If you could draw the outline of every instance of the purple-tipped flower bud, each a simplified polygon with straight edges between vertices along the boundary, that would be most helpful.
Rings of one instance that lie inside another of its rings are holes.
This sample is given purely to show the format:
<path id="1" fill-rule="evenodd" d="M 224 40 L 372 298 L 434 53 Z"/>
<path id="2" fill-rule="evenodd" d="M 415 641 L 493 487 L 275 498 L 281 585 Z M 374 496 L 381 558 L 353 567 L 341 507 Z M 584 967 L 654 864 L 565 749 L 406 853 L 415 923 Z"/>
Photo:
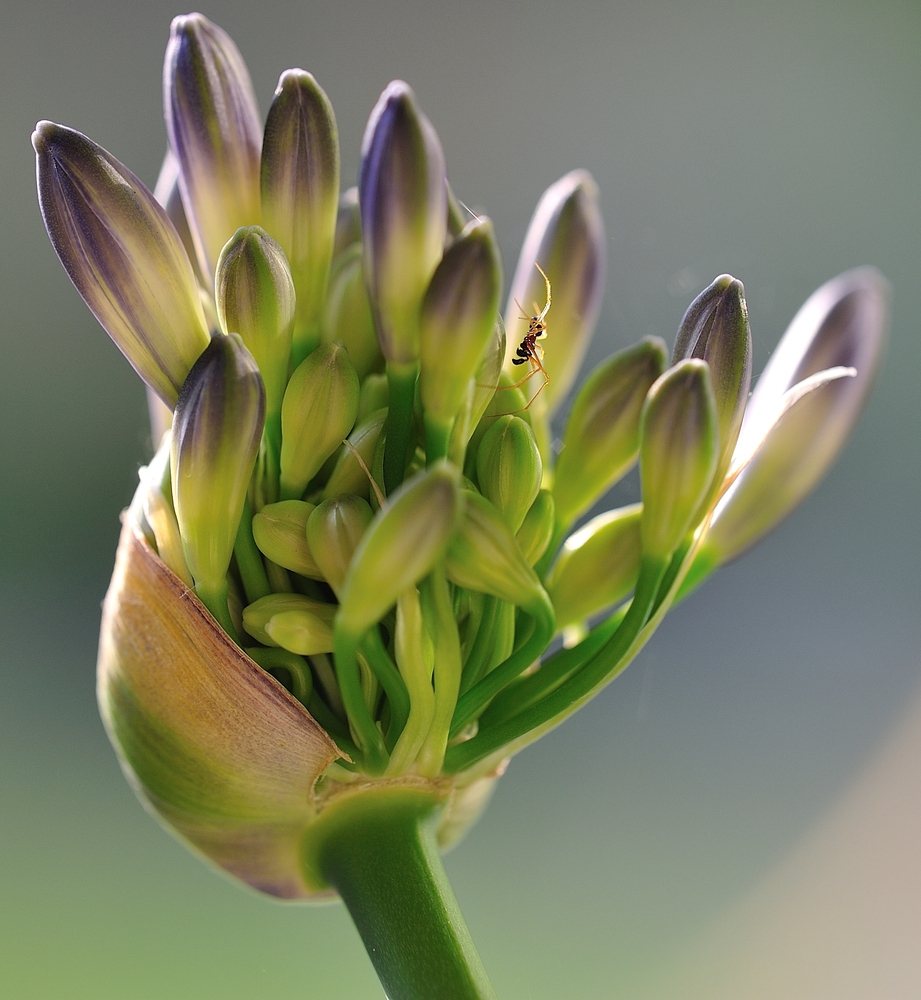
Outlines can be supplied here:
<path id="1" fill-rule="evenodd" d="M 383 353 L 388 362 L 413 364 L 418 356 L 418 315 L 422 298 L 443 251 L 446 236 L 447 194 L 444 157 L 439 140 L 429 120 L 418 109 L 413 92 L 403 81 L 394 81 L 386 88 L 372 111 L 362 143 L 359 196 L 366 280 Z"/>
<path id="2" fill-rule="evenodd" d="M 344 494 L 324 501 L 312 512 L 306 527 L 306 536 L 312 556 L 321 569 L 323 576 L 336 594 L 340 593 L 355 551 L 373 519 L 373 513 L 368 503 L 360 496 Z"/>
<path id="3" fill-rule="evenodd" d="M 274 563 L 308 578 L 320 580 L 325 579 L 312 555 L 306 537 L 306 525 L 309 517 L 316 507 L 312 504 L 297 500 L 289 500 L 266 505 L 252 518 L 253 537 L 260 551 Z"/>
<path id="4" fill-rule="evenodd" d="M 475 375 L 494 330 L 501 286 L 501 263 L 492 223 L 487 219 L 478 219 L 469 224 L 446 252 L 434 273 L 422 303 L 420 319 L 420 392 L 426 420 L 442 426 L 449 426 L 462 406 L 470 379 Z"/>
<path id="5" fill-rule="evenodd" d="M 665 369 L 667 355 L 664 343 L 657 338 L 647 338 L 636 345 L 610 357 L 593 370 L 579 391 L 567 421 L 553 484 L 553 492 L 558 522 L 566 526 L 599 499 L 610 486 L 622 477 L 634 462 L 638 453 L 640 415 L 648 390 Z"/>
<path id="6" fill-rule="evenodd" d="M 477 475 L 480 491 L 501 512 L 513 535 L 520 528 L 528 511 L 539 493 L 543 470 L 540 453 L 530 426 L 520 416 L 506 415 L 495 420 L 480 442 L 476 458 Z"/>
<path id="7" fill-rule="evenodd" d="M 741 554 L 784 519 L 820 480 L 839 453 L 862 410 L 877 370 L 885 341 L 890 286 L 880 273 L 870 267 L 845 272 L 820 287 L 798 311 L 762 374 L 748 404 L 734 456 L 734 465 L 754 454 L 717 508 L 705 544 L 714 562 L 722 563 Z M 854 369 L 855 375 L 829 380 L 800 399 L 790 409 L 783 409 L 783 396 L 805 380 L 828 369 Z"/>
<path id="8" fill-rule="evenodd" d="M 442 461 L 409 479 L 390 497 L 386 506 L 375 518 L 354 555 L 340 595 L 340 609 L 337 627 L 347 634 L 360 635 L 380 619 L 396 602 L 399 596 L 425 576 L 444 555 L 449 542 L 456 529 L 462 509 L 459 475 L 455 467 Z"/>
<path id="9" fill-rule="evenodd" d="M 557 627 L 561 629 L 580 622 L 622 600 L 634 587 L 639 571 L 642 551 L 640 526 L 643 505 L 637 504 L 625 508 L 609 511 L 594 518 L 567 539 L 550 573 L 547 586 L 556 614 Z"/>
<path id="10" fill-rule="evenodd" d="M 287 383 L 295 305 L 295 291 L 285 254 L 280 245 L 257 225 L 239 229 L 224 247 L 218 260 L 215 284 L 217 307 L 220 324 L 225 333 L 237 333 L 253 356 L 262 375 L 266 393 L 266 405 L 269 421 L 278 418 Z"/>
<path id="11" fill-rule="evenodd" d="M 578 371 L 596 323 L 603 294 L 606 268 L 605 232 L 599 207 L 597 185 L 585 170 L 575 170 L 564 176 L 544 193 L 534 213 L 522 248 L 511 289 L 505 316 L 507 335 L 507 367 L 528 330 L 529 316 L 522 318 L 518 303 L 527 311 L 536 303 L 539 312 L 546 297 L 544 280 L 533 265 L 539 264 L 551 281 L 553 304 L 547 316 L 548 336 L 540 342 L 544 352 L 543 364 L 551 380 L 541 394 L 541 405 L 551 410 L 564 399 Z M 542 383 L 539 374 L 527 383 L 529 397 L 533 398 Z"/>
<path id="12" fill-rule="evenodd" d="M 190 372 L 177 401 L 172 433 L 171 458 L 172 495 L 187 564 L 200 597 L 211 609 L 210 597 L 222 591 L 263 429 L 265 414 L 265 394 L 257 366 L 238 336 L 216 335 Z"/>
<path id="13" fill-rule="evenodd" d="M 260 196 L 259 187 L 261 132 L 260 118 L 249 74 L 239 50 L 227 34 L 200 14 L 190 14 L 174 18 L 165 57 L 163 76 L 165 119 L 171 148 L 180 165 L 180 188 L 204 273 L 212 276 L 222 247 L 238 228 L 260 222 Z"/>
<path id="14" fill-rule="evenodd" d="M 171 408 L 175 406 L 180 388 L 197 358 L 208 345 L 209 335 L 193 271 L 181 242 L 165 212 L 142 182 L 113 156 L 79 132 L 45 121 L 38 124 L 32 138 L 37 156 L 38 193 L 43 217 L 52 243 L 68 275 L 104 329 L 145 382 Z"/>
<path id="15" fill-rule="evenodd" d="M 298 363 L 319 344 L 320 324 L 333 246 L 339 194 L 339 147 L 335 116 L 327 96 L 311 74 L 292 68 L 281 75 L 266 122 L 261 165 L 261 192 L 265 226 L 282 247 L 288 257 L 297 297 L 297 316 L 294 334 L 294 363 Z"/>
<path id="16" fill-rule="evenodd" d="M 358 376 L 362 380 L 370 373 L 383 367 L 383 361 L 378 343 L 363 273 L 361 246 L 356 244 L 343 253 L 336 261 L 331 273 L 322 322 L 321 341 L 326 344 L 339 340 L 344 344 Z"/>
<path id="17" fill-rule="evenodd" d="M 291 377 L 285 395 L 282 409 L 281 490 L 284 499 L 298 499 L 311 480 L 352 429 L 357 413 L 359 393 L 359 382 L 344 347 L 337 343 L 319 348 L 303 361 Z"/>
<path id="18" fill-rule="evenodd" d="M 247 633 L 266 645 L 279 647 L 300 655 L 312 655 L 332 651 L 332 623 L 336 610 L 335 606 L 297 594 L 272 594 L 258 600 L 243 610 L 243 626 Z"/>
<path id="19" fill-rule="evenodd" d="M 673 362 L 688 358 L 700 358 L 708 363 L 717 411 L 720 442 L 720 466 L 723 471 L 727 468 L 739 433 L 750 387 L 752 346 L 747 307 L 742 283 L 728 275 L 721 275 L 695 299 L 685 314 L 676 339 Z"/>
<path id="20" fill-rule="evenodd" d="M 644 556 L 657 560 L 666 559 L 675 551 L 691 529 L 712 484 L 718 458 L 718 433 L 715 403 L 706 362 L 695 359 L 681 361 L 659 378 L 649 391 L 640 419 L 640 469 L 643 495 L 642 538 Z"/>

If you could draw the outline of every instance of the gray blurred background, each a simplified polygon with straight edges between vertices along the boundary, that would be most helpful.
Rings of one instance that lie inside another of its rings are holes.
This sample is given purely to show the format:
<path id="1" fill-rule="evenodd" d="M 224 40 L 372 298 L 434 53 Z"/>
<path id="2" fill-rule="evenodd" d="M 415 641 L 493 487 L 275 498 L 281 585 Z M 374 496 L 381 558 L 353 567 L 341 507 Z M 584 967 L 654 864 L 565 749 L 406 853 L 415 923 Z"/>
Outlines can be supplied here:
<path id="1" fill-rule="evenodd" d="M 818 491 L 768 540 L 677 609 L 628 672 L 574 719 L 514 760 L 486 816 L 447 863 L 472 930 L 502 1000 L 796 996 L 902 998 L 921 996 L 921 867 L 919 586 L 921 225 L 921 8 L 916 0 L 728 2 L 713 0 L 484 2 L 214 0 L 203 11 L 232 34 L 248 62 L 264 112 L 282 69 L 307 67 L 328 91 L 339 118 L 345 184 L 353 183 L 365 117 L 390 78 L 408 79 L 440 134 L 457 195 L 494 217 L 509 274 L 534 205 L 545 187 L 574 166 L 587 167 L 599 182 L 609 238 L 609 288 L 588 366 L 647 333 L 671 339 L 688 301 L 719 272 L 730 271 L 746 283 L 759 371 L 794 312 L 815 286 L 853 265 L 876 264 L 894 285 L 891 347 L 875 393 L 851 443 Z M 164 149 L 160 71 L 173 5 L 5 1 L 0 21 L 0 284 L 3 354 L 0 384 L 0 997 L 59 1000 L 377 998 L 382 994 L 343 909 L 282 907 L 237 889 L 204 867 L 142 811 L 122 777 L 97 717 L 93 692 L 96 631 L 123 508 L 149 451 L 143 387 L 73 291 L 46 238 L 35 201 L 30 129 L 44 117 L 84 130 L 153 185 Z"/>

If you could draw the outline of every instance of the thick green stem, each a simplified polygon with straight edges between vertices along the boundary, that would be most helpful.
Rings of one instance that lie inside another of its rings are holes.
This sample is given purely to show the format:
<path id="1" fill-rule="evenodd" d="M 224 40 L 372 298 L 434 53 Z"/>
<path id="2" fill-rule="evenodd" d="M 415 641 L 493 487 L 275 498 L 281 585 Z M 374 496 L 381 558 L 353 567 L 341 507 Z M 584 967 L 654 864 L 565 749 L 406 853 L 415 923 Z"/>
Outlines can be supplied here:
<path id="1" fill-rule="evenodd" d="M 305 853 L 305 870 L 335 888 L 347 906 L 389 1000 L 496 1000 L 449 883 L 436 846 L 435 827 L 440 803 L 428 790 L 391 787 L 362 793 L 336 803 L 320 820 Z"/>
<path id="2" fill-rule="evenodd" d="M 384 429 L 385 443 L 383 462 L 384 489 L 387 495 L 391 494 L 403 481 L 409 450 L 412 427 L 415 384 L 418 373 L 418 363 L 401 364 L 387 363 L 387 373 L 389 392 L 389 407 Z"/>

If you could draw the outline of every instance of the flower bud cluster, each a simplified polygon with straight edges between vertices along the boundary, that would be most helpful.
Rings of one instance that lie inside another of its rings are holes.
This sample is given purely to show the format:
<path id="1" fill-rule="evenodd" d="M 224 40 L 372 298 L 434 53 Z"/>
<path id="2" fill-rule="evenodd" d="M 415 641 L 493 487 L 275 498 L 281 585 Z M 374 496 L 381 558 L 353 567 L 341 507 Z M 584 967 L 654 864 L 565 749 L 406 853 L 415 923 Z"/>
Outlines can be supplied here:
<path id="1" fill-rule="evenodd" d="M 131 559 L 145 550 L 188 600 L 190 586 L 234 650 L 224 668 L 247 678 L 229 724 L 244 727 L 247 713 L 309 719 L 319 776 L 329 784 L 412 777 L 466 786 L 576 709 L 625 666 L 679 593 L 771 529 L 808 491 L 839 450 L 863 403 L 882 341 L 886 293 L 883 280 L 870 269 L 849 273 L 819 291 L 800 313 L 750 402 L 751 337 L 742 284 L 720 276 L 687 309 L 670 364 L 664 342 L 650 338 L 601 362 L 575 394 L 555 456 L 549 423 L 570 390 L 598 316 L 605 272 L 605 239 L 595 183 L 579 170 L 550 186 L 537 207 L 513 278 L 504 323 L 499 314 L 503 271 L 492 223 L 462 210 L 450 190 L 439 137 L 405 82 L 389 84 L 367 122 L 357 187 L 340 196 L 338 137 L 331 105 L 312 75 L 296 68 L 283 73 L 263 130 L 244 61 L 227 35 L 198 14 L 174 20 L 163 77 L 170 150 L 158 201 L 130 171 L 85 136 L 45 121 L 35 132 L 40 201 L 52 243 L 78 290 L 144 381 L 173 411 L 173 425 L 127 516 Z M 239 875 L 241 861 L 202 833 L 208 817 L 179 814 L 171 789 L 181 776 L 148 772 L 178 731 L 203 725 L 189 705 L 203 697 L 186 674 L 168 675 L 155 699 L 176 686 L 176 704 L 131 701 L 141 641 L 122 639 L 126 581 L 144 578 L 121 568 L 109 596 L 100 666 L 100 697 L 113 740 L 155 808 L 211 857 Z M 642 481 L 640 501 L 577 523 L 636 464 Z M 283 879 L 249 872 L 240 876 L 280 895 Z M 553 637 L 564 629 L 567 648 L 540 662 Z M 231 781 L 245 815 L 248 791 Z"/>

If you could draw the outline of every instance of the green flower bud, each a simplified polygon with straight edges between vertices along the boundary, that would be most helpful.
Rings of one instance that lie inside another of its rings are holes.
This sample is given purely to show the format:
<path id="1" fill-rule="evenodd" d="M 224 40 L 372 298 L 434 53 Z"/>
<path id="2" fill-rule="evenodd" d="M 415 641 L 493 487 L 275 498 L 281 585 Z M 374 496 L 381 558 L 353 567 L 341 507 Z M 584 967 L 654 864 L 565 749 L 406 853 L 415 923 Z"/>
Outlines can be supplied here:
<path id="1" fill-rule="evenodd" d="M 357 426 L 349 436 L 348 440 L 350 447 L 344 445 L 323 492 L 324 498 L 332 498 L 342 494 L 353 494 L 365 498 L 370 496 L 371 486 L 366 469 L 370 470 L 373 464 L 376 449 L 387 414 L 386 409 L 378 409 Z M 356 457 L 356 451 L 361 460 Z"/>
<path id="2" fill-rule="evenodd" d="M 359 243 L 361 239 L 361 225 L 357 186 L 352 186 L 342 193 L 339 200 L 334 239 L 333 255 L 337 256 L 353 245 Z"/>
<path id="3" fill-rule="evenodd" d="M 492 224 L 488 219 L 478 219 L 471 222 L 450 246 L 436 269 L 423 299 L 420 316 L 420 392 L 426 420 L 441 426 L 449 426 L 461 407 L 469 380 L 476 372 L 494 329 L 501 285 L 501 264 Z"/>
<path id="4" fill-rule="evenodd" d="M 751 378 L 752 350 L 751 335 L 743 285 L 729 275 L 721 275 L 697 297 L 687 311 L 678 332 L 672 363 L 687 358 L 700 358 L 708 363 L 717 411 L 722 469 L 727 468 L 739 431 L 749 392 Z"/>
<path id="5" fill-rule="evenodd" d="M 63 267 L 94 315 L 144 381 L 171 408 L 175 406 L 180 387 L 200 354 L 208 345 L 209 335 L 194 274 L 177 232 L 162 208 L 139 179 L 111 155 L 79 132 L 42 120 L 31 137 L 36 152 L 39 202 L 49 236 Z"/>
<path id="6" fill-rule="evenodd" d="M 641 530 L 642 504 L 606 512 L 594 518 L 567 539 L 549 575 L 547 588 L 555 609 L 557 627 L 561 629 L 583 621 L 625 598 L 636 584 L 642 555 Z"/>
<path id="7" fill-rule="evenodd" d="M 477 475 L 480 491 L 502 514 L 513 534 L 520 528 L 529 509 L 538 495 L 542 478 L 542 462 L 534 436 L 528 424 L 518 416 L 508 415 L 496 419 L 480 441 L 476 458 Z"/>
<path id="8" fill-rule="evenodd" d="M 876 269 L 860 268 L 844 273 L 821 286 L 798 311 L 762 374 L 749 402 L 733 457 L 733 466 L 752 458 L 717 507 L 704 545 L 712 562 L 723 563 L 741 554 L 784 519 L 821 479 L 839 453 L 861 413 L 879 365 L 886 338 L 889 285 Z M 838 367 L 854 377 L 838 377 L 824 382 L 787 409 L 783 397 L 811 378 Z"/>
<path id="9" fill-rule="evenodd" d="M 533 566 L 543 555 L 551 541 L 555 523 L 555 506 L 553 496 L 549 490 L 541 489 L 528 511 L 515 537 L 519 548 L 526 561 Z"/>
<path id="10" fill-rule="evenodd" d="M 268 646 L 277 646 L 302 656 L 330 652 L 333 648 L 333 632 L 332 625 L 336 610 L 335 606 L 297 594 L 271 594 L 247 606 L 243 612 L 243 627 L 249 635 Z"/>
<path id="11" fill-rule="evenodd" d="M 319 344 L 320 323 L 333 247 L 339 195 L 339 152 L 337 128 L 332 106 L 312 75 L 302 70 L 287 70 L 280 78 L 266 122 L 262 152 L 261 175 L 262 206 L 266 227 L 279 242 L 287 255 L 296 291 L 297 307 L 293 356 L 296 365 Z"/>
<path id="12" fill-rule="evenodd" d="M 359 197 L 366 280 L 381 346 L 386 361 L 402 365 L 414 363 L 418 356 L 418 314 L 422 298 L 443 251 L 446 235 L 446 180 L 444 159 L 440 143 L 430 122 L 417 107 L 413 92 L 403 81 L 394 81 L 384 90 L 369 119 L 362 146 L 359 185 Z"/>
<path id="13" fill-rule="evenodd" d="M 654 560 L 668 559 L 691 529 L 712 484 L 718 456 L 718 435 L 715 403 L 706 362 L 695 359 L 680 362 L 659 378 L 650 389 L 640 419 L 640 468 L 644 506 L 641 527 L 644 555 Z"/>
<path id="14" fill-rule="evenodd" d="M 173 424 L 171 452 L 172 496 L 186 560 L 200 598 L 211 608 L 211 599 L 226 587 L 225 579 L 263 429 L 265 413 L 265 394 L 258 368 L 239 337 L 217 334 L 193 367 L 180 393 Z"/>
<path id="15" fill-rule="evenodd" d="M 347 634 L 360 635 L 381 619 L 402 593 L 427 575 L 444 555 L 449 542 L 456 529 L 462 508 L 457 469 L 446 462 L 439 462 L 405 482 L 388 500 L 387 504 L 374 520 L 355 553 L 340 595 L 340 610 L 337 625 Z M 313 549 L 319 564 L 324 567 L 317 551 Z"/>
<path id="16" fill-rule="evenodd" d="M 359 379 L 364 379 L 371 371 L 380 370 L 383 364 L 363 275 L 361 246 L 355 243 L 337 259 L 331 273 L 322 326 L 322 342 L 327 344 L 339 339 L 346 347 Z"/>
<path id="17" fill-rule="evenodd" d="M 341 591 L 355 551 L 371 523 L 374 515 L 366 500 L 356 495 L 343 494 L 323 501 L 311 514 L 306 525 L 306 537 L 312 556 L 329 585 L 338 596 Z"/>
<path id="18" fill-rule="evenodd" d="M 664 343 L 657 338 L 647 338 L 636 345 L 610 357 L 593 370 L 579 391 L 567 421 L 553 483 L 553 492 L 558 523 L 568 525 L 602 496 L 611 485 L 622 477 L 634 462 L 638 453 L 640 415 L 648 390 L 665 369 L 667 355 Z"/>
<path id="19" fill-rule="evenodd" d="M 266 505 L 252 519 L 253 537 L 260 551 L 274 563 L 308 578 L 319 580 L 325 579 L 311 553 L 306 536 L 306 526 L 308 518 L 315 508 L 313 504 L 297 500 L 289 500 Z"/>
<path id="20" fill-rule="evenodd" d="M 287 381 L 295 307 L 295 291 L 285 254 L 280 245 L 257 225 L 239 229 L 224 247 L 218 260 L 215 284 L 219 322 L 225 333 L 237 333 L 252 354 L 262 375 L 266 393 L 266 407 L 270 424 L 280 411 Z"/>
<path id="21" fill-rule="evenodd" d="M 446 572 L 449 579 L 458 586 L 489 594 L 534 613 L 535 606 L 542 608 L 546 597 L 537 575 L 522 555 L 504 517 L 488 499 L 472 491 L 464 491 L 464 512 L 459 529 L 450 542 L 446 564 Z"/>
<path id="22" fill-rule="evenodd" d="M 362 422 L 377 410 L 388 407 L 389 399 L 389 386 L 386 374 L 382 373 L 371 373 L 362 381 L 359 405 L 358 421 Z"/>
<path id="23" fill-rule="evenodd" d="M 543 365 L 551 380 L 541 394 L 539 405 L 551 411 L 565 398 L 579 369 L 597 320 L 603 293 L 606 265 L 605 236 L 595 182 L 585 170 L 575 170 L 564 176 L 545 192 L 534 213 L 522 249 L 512 284 L 505 316 L 507 335 L 506 367 L 509 368 L 518 346 L 528 331 L 529 316 L 522 317 L 517 301 L 523 310 L 530 310 L 534 302 L 540 312 L 546 296 L 544 279 L 535 268 L 535 262 L 541 266 L 552 284 L 553 306 L 547 317 L 548 335 L 541 343 L 544 351 Z M 528 398 L 533 398 L 541 386 L 541 376 L 537 375 L 526 383 Z"/>
<path id="24" fill-rule="evenodd" d="M 173 18 L 163 71 L 165 116 L 170 146 L 180 165 L 179 183 L 186 212 L 196 244 L 203 272 L 213 276 L 222 247 L 238 228 L 260 222 L 259 171 L 260 167 L 261 121 L 248 70 L 234 42 L 224 31 L 198 13 Z"/>
<path id="25" fill-rule="evenodd" d="M 352 429 L 357 413 L 360 382 L 342 344 L 331 344 L 319 348 L 303 361 L 291 377 L 284 398 L 282 409 L 282 445 L 280 459 L 282 498 L 298 499 L 321 467 Z"/>

